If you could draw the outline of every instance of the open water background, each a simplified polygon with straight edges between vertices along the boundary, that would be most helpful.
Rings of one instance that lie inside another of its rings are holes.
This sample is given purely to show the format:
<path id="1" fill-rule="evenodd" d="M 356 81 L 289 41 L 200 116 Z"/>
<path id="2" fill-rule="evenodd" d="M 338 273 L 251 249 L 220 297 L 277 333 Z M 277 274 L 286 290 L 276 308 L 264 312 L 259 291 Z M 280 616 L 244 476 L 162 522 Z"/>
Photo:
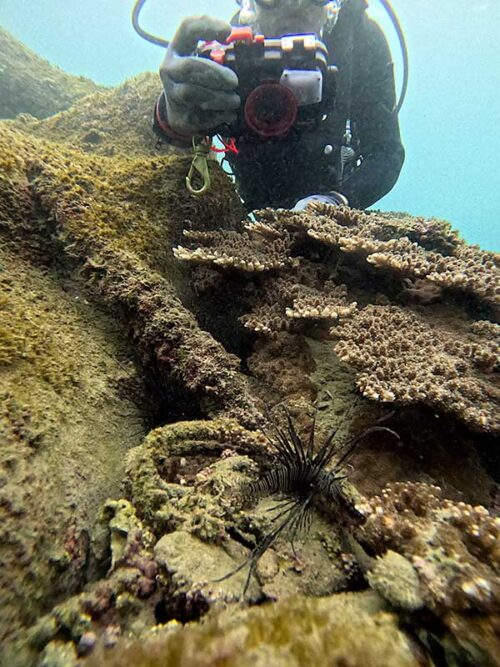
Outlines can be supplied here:
<path id="1" fill-rule="evenodd" d="M 500 170 L 498 166 L 500 154 L 500 0 L 391 0 L 405 31 L 410 53 L 411 76 L 408 97 L 401 114 L 401 126 L 407 157 L 401 177 L 392 192 L 376 205 L 385 210 L 403 210 L 415 214 L 449 219 L 467 240 L 488 249 L 500 250 L 500 230 L 497 200 L 500 196 Z M 162 58 L 162 50 L 141 40 L 130 25 L 131 0 L 0 0 L 0 24 L 37 53 L 70 73 L 87 76 L 101 84 L 114 85 L 144 70 L 157 70 Z M 169 39 L 184 16 L 203 13 L 229 18 L 238 6 L 231 0 L 149 0 L 142 14 L 143 27 Z M 383 24 L 390 39 L 396 64 L 401 75 L 399 49 L 393 30 L 378 1 L 370 0 L 370 13 Z"/>

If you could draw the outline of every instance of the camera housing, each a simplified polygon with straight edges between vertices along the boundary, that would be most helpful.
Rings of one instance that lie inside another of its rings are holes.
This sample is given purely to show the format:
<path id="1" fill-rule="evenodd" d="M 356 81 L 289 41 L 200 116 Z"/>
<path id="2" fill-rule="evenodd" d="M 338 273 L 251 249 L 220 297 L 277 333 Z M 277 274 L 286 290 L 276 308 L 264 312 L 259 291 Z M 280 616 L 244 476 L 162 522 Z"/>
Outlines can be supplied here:
<path id="1" fill-rule="evenodd" d="M 225 43 L 205 42 L 199 46 L 198 55 L 230 68 L 238 75 L 239 85 L 238 92 L 242 101 L 236 120 L 233 124 L 214 128 L 213 134 L 229 137 L 263 140 L 286 137 L 293 133 L 300 133 L 316 128 L 330 109 L 334 99 L 336 67 L 328 65 L 328 50 L 315 34 L 297 34 L 274 38 L 268 38 L 261 34 L 254 34 L 251 27 L 240 27 L 233 30 Z"/>

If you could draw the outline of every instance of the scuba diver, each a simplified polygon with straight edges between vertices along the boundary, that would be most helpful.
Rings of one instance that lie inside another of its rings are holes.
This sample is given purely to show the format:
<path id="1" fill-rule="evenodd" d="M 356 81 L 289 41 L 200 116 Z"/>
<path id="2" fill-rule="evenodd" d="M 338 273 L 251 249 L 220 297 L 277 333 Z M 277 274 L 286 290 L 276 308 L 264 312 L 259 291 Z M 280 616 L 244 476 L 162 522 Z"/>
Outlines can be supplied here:
<path id="1" fill-rule="evenodd" d="M 206 16 L 185 18 L 168 47 L 160 72 L 164 90 L 154 111 L 154 130 L 163 141 L 178 147 L 191 147 L 193 137 L 207 135 L 220 135 L 242 199 L 248 211 L 266 207 L 303 210 L 310 201 L 317 201 L 363 209 L 370 207 L 392 189 L 398 178 L 405 158 L 397 116 L 403 100 L 396 102 L 394 70 L 388 43 L 379 25 L 366 14 L 367 0 L 239 0 L 240 8 L 230 23 Z M 244 77 L 255 76 L 262 62 L 268 68 L 261 88 L 254 83 L 245 86 Z M 265 78 L 278 59 L 283 61 L 275 84 L 269 84 Z M 206 45 L 207 57 L 199 57 L 200 42 Z M 255 50 L 238 48 L 246 41 Z M 274 124 L 261 115 L 276 115 Z M 258 61 L 254 60 L 257 47 L 261 49 Z M 254 94 L 256 86 L 262 94 Z"/>

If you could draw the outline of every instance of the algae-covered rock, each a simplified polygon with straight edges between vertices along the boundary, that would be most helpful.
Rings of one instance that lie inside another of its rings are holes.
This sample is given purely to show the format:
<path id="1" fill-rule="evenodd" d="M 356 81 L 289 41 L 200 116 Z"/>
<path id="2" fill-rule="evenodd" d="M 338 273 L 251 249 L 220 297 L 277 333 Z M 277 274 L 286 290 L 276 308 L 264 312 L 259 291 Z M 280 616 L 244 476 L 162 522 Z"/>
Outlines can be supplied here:
<path id="1" fill-rule="evenodd" d="M 115 158 L 88 155 L 66 145 L 28 136 L 26 121 L 22 133 L 11 128 L 16 124 L 10 121 L 0 125 L 0 232 L 2 239 L 0 274 L 2 324 L 0 328 L 1 457 L 0 620 L 2 644 L 14 640 L 23 625 L 29 626 L 63 596 L 71 596 L 91 577 L 102 573 L 104 550 L 97 540 L 95 525 L 105 498 L 117 494 L 124 474 L 125 452 L 142 438 L 145 419 L 151 409 L 163 419 L 181 413 L 191 391 L 192 412 L 199 413 L 203 399 L 216 412 L 220 390 L 228 412 L 251 401 L 243 379 L 238 380 L 237 361 L 196 325 L 196 319 L 182 303 L 190 294 L 183 286 L 182 272 L 171 258 L 171 244 L 189 214 L 202 224 L 232 224 L 236 199 L 227 179 L 215 168 L 208 208 L 186 192 L 184 182 L 188 161 L 173 156 L 125 157 L 125 141 Z M 151 408 L 141 388 L 145 373 L 151 372 L 150 385 L 159 393 L 159 404 Z M 127 99 L 119 105 L 120 94 L 114 101 L 125 117 L 129 110 Z M 185 367 L 185 380 L 173 378 L 178 363 Z M 113 545 L 117 554 L 120 530 L 113 531 Z M 149 120 L 144 113 L 142 127 L 149 129 Z"/>
<path id="2" fill-rule="evenodd" d="M 36 118 L 45 118 L 69 107 L 80 98 L 95 92 L 101 88 L 89 79 L 70 75 L 38 56 L 5 30 L 0 27 L 0 118 L 13 118 L 19 114 L 29 114 Z"/>
<path id="3" fill-rule="evenodd" d="M 427 664 L 414 644 L 399 629 L 395 618 L 376 594 L 346 594 L 320 599 L 292 598 L 277 604 L 238 611 L 231 610 L 209 618 L 201 625 L 190 624 L 184 628 L 160 630 L 135 642 L 123 642 L 110 652 L 101 649 L 98 654 L 88 660 L 89 667 L 129 667 L 159 667 L 163 665 L 188 667 L 221 664 L 231 667 L 307 667 L 311 665 L 347 665 L 354 667 L 407 667 Z"/>
<path id="4" fill-rule="evenodd" d="M 386 554 L 377 560 L 374 567 L 368 574 L 368 579 L 370 586 L 396 607 L 410 611 L 414 611 L 422 607 L 424 603 L 422 598 L 418 576 L 411 562 L 396 552 L 388 550 Z"/>
<path id="5" fill-rule="evenodd" d="M 244 589 L 247 571 L 241 571 L 231 577 L 224 578 L 230 573 L 237 568 L 240 562 L 216 545 L 205 543 L 188 533 L 181 531 L 177 531 L 161 538 L 155 548 L 155 557 L 160 566 L 171 574 L 178 594 L 187 595 L 193 595 L 195 590 L 206 599 L 213 600 L 239 600 Z M 259 588 L 253 580 L 247 593 L 250 599 L 259 599 Z M 240 560 L 244 559 L 244 550 L 240 554 Z"/>
<path id="6" fill-rule="evenodd" d="M 24 116 L 17 119 L 13 124 L 18 130 L 30 135 L 72 145 L 85 152 L 108 156 L 123 154 L 139 156 L 154 156 L 160 153 L 157 137 L 152 130 L 152 111 L 162 87 L 156 74 L 150 73 L 143 73 L 113 89 L 89 91 L 89 95 L 63 112 L 41 120 Z"/>
<path id="7" fill-rule="evenodd" d="M 69 277 L 57 276 L 7 245 L 0 250 L 0 297 L 5 317 L 0 342 L 3 353 L 0 369 L 0 599 L 0 638 L 5 639 L 21 622 L 30 623 L 60 595 L 76 590 L 84 579 L 87 566 L 90 530 L 107 495 L 117 492 L 124 472 L 123 454 L 140 438 L 141 425 L 140 415 L 134 403 L 122 395 L 120 385 L 134 369 L 129 344 L 116 334 L 116 321 L 82 290 L 80 282 Z"/>

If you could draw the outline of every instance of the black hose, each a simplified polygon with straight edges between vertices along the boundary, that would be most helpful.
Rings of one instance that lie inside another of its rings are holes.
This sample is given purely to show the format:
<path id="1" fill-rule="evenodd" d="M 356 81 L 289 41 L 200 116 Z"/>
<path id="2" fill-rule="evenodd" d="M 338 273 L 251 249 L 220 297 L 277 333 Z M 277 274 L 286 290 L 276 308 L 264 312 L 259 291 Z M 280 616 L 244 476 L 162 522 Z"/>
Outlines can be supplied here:
<path id="1" fill-rule="evenodd" d="M 404 103 L 407 92 L 409 80 L 409 58 L 407 46 L 402 27 L 393 9 L 388 0 L 380 0 L 381 4 L 383 5 L 391 20 L 395 29 L 401 49 L 403 58 L 403 80 L 401 92 L 399 100 L 393 110 L 393 113 L 399 113 Z"/>
<path id="2" fill-rule="evenodd" d="M 132 23 L 134 28 L 138 35 L 147 41 L 153 44 L 166 48 L 169 46 L 169 41 L 163 39 L 155 36 L 148 33 L 142 29 L 139 23 L 139 16 L 142 9 L 146 1 L 147 0 L 136 0 L 133 8 L 132 15 Z"/>

